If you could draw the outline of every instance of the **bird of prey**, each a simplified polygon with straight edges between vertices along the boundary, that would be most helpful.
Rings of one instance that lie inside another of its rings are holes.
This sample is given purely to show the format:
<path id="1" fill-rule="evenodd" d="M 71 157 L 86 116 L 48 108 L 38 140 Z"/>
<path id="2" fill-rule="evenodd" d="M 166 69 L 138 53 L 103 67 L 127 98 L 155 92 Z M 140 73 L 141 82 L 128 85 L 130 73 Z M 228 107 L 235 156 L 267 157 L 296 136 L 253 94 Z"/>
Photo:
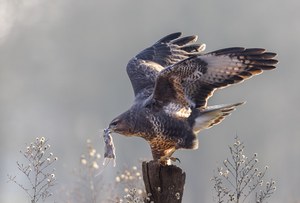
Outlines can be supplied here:
<path id="1" fill-rule="evenodd" d="M 127 136 L 136 136 L 144 138 L 149 144 L 152 152 L 153 159 L 158 161 L 164 163 L 172 158 L 172 154 L 178 149 L 198 149 L 198 144 L 197 133 L 205 129 L 207 129 L 219 123 L 228 115 L 241 103 L 226 105 L 207 106 L 208 99 L 212 96 L 214 91 L 242 81 L 260 73 L 266 70 L 273 70 L 278 61 L 275 59 L 276 53 L 268 52 L 264 49 L 260 48 L 251 48 L 235 47 L 223 49 L 204 54 L 205 44 L 196 44 L 197 35 L 181 37 L 181 33 L 177 32 L 164 37 L 151 46 L 142 51 L 130 60 L 127 66 L 127 72 L 132 85 L 135 97 L 133 104 L 129 109 L 111 121 L 108 128 L 109 131 L 121 134 Z"/>

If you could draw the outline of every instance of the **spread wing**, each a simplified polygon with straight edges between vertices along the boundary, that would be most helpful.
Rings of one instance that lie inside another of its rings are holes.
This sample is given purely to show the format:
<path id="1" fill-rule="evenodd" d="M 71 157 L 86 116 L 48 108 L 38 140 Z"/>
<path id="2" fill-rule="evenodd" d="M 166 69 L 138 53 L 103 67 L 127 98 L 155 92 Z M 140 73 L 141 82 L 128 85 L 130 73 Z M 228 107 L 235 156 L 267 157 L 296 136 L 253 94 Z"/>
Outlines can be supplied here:
<path id="1" fill-rule="evenodd" d="M 237 47 L 233 48 L 229 48 L 216 51 L 203 55 L 193 56 L 177 63 L 163 70 L 159 73 L 152 98 L 152 102 L 157 106 L 166 106 L 170 104 L 177 104 L 178 109 L 193 107 L 197 108 L 206 106 L 208 98 L 213 94 L 214 90 L 225 87 L 232 84 L 238 83 L 260 73 L 264 70 L 269 70 L 274 69 L 277 62 L 274 58 L 276 55 L 275 53 L 267 52 L 263 49 L 254 48 L 250 49 Z"/>
<path id="2" fill-rule="evenodd" d="M 136 96 L 140 93 L 150 92 L 150 95 L 154 87 L 156 79 L 160 71 L 166 67 L 174 64 L 189 57 L 194 54 L 198 54 L 205 49 L 205 45 L 195 44 L 193 43 L 197 40 L 197 36 L 189 36 L 180 38 L 181 33 L 177 32 L 169 35 L 159 40 L 155 44 L 148 48 L 144 50 L 130 60 L 127 66 L 127 72 L 132 84 L 135 96 Z"/>

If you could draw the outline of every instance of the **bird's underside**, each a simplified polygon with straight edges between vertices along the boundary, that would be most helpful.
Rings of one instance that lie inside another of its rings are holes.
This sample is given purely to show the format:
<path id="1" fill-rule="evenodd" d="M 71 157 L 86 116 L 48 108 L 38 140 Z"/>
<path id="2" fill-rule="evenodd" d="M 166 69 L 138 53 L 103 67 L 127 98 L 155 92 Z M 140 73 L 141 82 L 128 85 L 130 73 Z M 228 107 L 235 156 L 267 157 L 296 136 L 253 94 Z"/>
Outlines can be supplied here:
<path id="1" fill-rule="evenodd" d="M 151 148 L 154 160 L 159 160 L 163 163 L 172 156 L 175 150 L 182 148 L 190 149 L 194 149 L 198 147 L 197 133 L 219 123 L 239 105 L 243 103 L 227 105 L 207 106 L 207 101 L 212 95 L 215 90 L 240 82 L 264 71 L 274 69 L 277 62 L 274 58 L 276 54 L 260 48 L 252 48 L 248 49 L 240 47 L 236 47 L 219 50 L 204 54 L 205 44 L 196 44 L 197 36 L 180 37 L 182 33 L 173 33 L 161 39 L 150 47 L 144 50 L 130 60 L 127 66 L 127 72 L 132 84 L 135 96 L 134 102 L 131 108 L 113 120 L 108 127 L 110 131 L 129 136 L 137 136 L 142 137 L 147 140 Z"/>

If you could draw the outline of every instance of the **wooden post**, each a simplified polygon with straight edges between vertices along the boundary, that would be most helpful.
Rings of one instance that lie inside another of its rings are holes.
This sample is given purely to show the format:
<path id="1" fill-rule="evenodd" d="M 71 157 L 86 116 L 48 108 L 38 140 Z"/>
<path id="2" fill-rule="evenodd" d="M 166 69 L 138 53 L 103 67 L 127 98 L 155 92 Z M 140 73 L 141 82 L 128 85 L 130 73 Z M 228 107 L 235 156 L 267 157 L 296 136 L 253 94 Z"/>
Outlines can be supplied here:
<path id="1" fill-rule="evenodd" d="M 186 174 L 182 170 L 182 169 L 174 165 L 164 165 L 166 166 L 160 164 L 156 161 L 151 161 L 149 162 L 143 162 L 142 165 L 143 181 L 144 179 L 145 188 L 148 195 L 145 202 L 152 203 L 181 203 L 183 194 Z"/>

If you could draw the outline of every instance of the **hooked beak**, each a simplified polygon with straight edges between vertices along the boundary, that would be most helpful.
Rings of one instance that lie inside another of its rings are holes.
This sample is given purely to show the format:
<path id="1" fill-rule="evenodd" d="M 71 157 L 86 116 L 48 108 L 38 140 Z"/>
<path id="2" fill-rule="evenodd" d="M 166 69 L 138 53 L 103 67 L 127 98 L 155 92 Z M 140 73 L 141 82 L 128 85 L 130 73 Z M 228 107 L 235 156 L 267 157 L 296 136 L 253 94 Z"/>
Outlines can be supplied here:
<path id="1" fill-rule="evenodd" d="M 109 125 L 108 129 L 111 133 L 112 132 L 120 134 L 127 136 L 131 136 L 132 135 L 132 131 L 130 127 L 126 121 L 127 120 L 125 120 L 121 118 L 117 118 L 113 120 Z"/>
<path id="2" fill-rule="evenodd" d="M 119 119 L 115 119 L 108 125 L 110 126 L 106 129 L 109 130 L 111 132 L 115 132 L 117 130 L 118 122 L 119 124 Z"/>

